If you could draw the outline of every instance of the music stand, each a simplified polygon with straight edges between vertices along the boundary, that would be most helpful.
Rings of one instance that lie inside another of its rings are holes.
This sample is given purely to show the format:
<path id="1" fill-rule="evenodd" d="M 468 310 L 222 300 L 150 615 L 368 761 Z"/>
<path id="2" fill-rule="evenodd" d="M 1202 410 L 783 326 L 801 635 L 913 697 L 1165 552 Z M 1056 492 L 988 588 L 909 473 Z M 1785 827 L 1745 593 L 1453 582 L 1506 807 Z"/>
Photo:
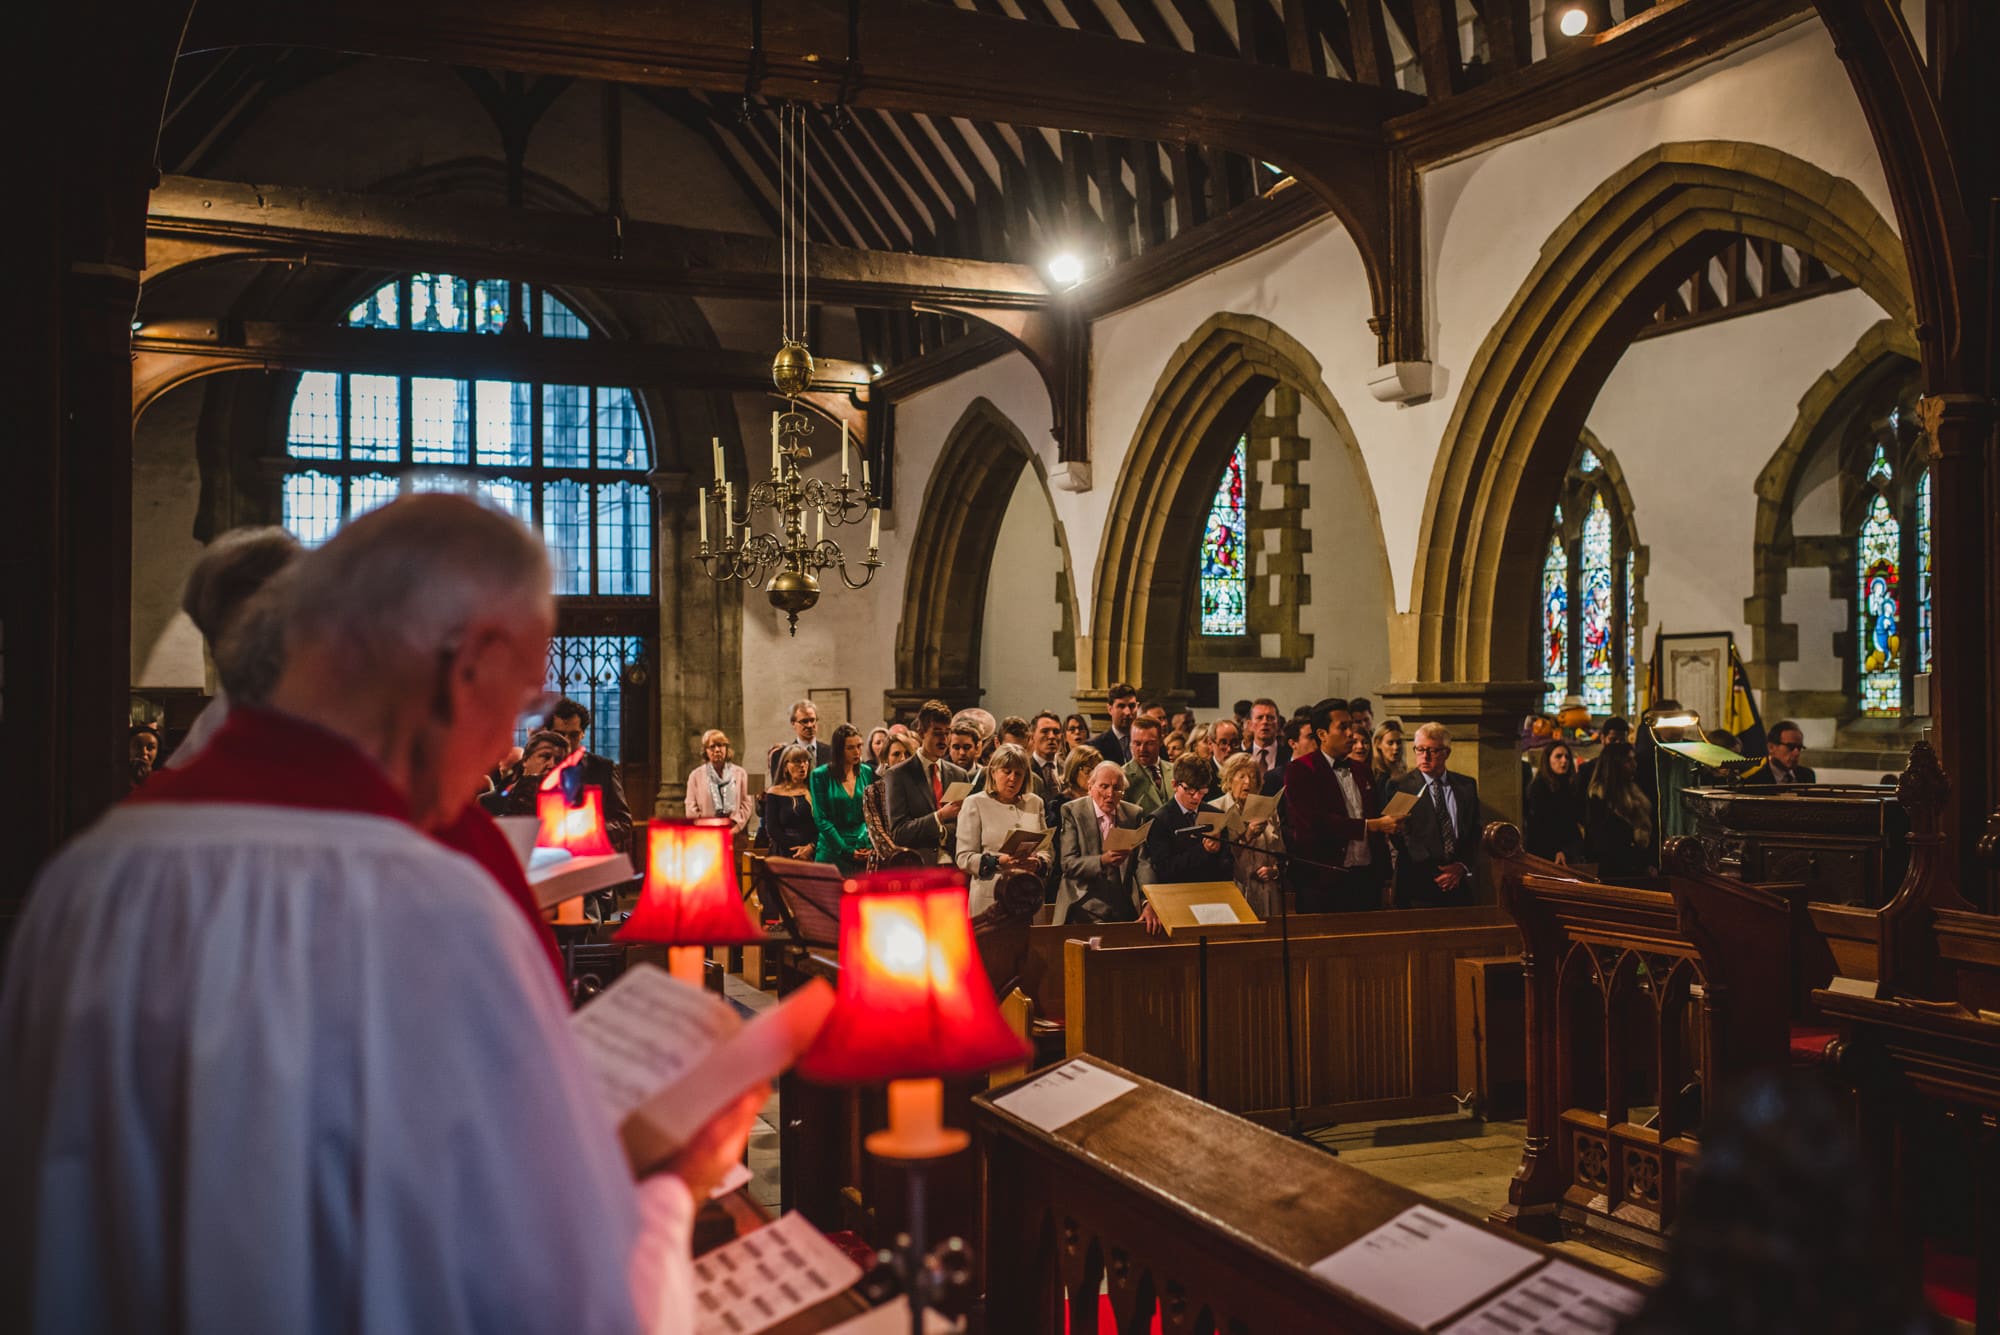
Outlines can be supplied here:
<path id="1" fill-rule="evenodd" d="M 1209 1094 L 1208 938 L 1254 935 L 1263 926 L 1232 881 L 1156 884 L 1139 887 L 1168 937 L 1186 933 L 1197 937 L 1197 1095 L 1206 1102 Z"/>

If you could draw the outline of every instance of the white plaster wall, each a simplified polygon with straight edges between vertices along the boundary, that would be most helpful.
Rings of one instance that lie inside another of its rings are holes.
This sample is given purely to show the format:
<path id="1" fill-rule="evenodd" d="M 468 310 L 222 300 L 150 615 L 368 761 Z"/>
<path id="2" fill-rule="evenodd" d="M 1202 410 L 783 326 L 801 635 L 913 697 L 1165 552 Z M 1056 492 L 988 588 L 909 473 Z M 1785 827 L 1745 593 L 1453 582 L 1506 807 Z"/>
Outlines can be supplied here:
<path id="1" fill-rule="evenodd" d="M 1650 617 L 1641 634 L 1731 631 L 1746 660 L 1752 648 L 1742 604 L 1752 591 L 1756 478 L 1795 423 L 1798 401 L 1819 376 L 1838 362 L 1883 314 L 1865 294 L 1851 290 L 1635 343 L 1615 367 L 1588 418 L 1588 425 L 1620 463 L 1633 499 L 1635 528 L 1651 555 L 1644 591 Z M 1801 615 L 1817 620 L 1803 605 L 1808 590 L 1799 588 Z"/>
<path id="2" fill-rule="evenodd" d="M 194 433 L 203 398 L 198 383 L 166 394 L 136 423 L 134 433 L 132 602 L 130 682 L 136 687 L 208 688 L 201 635 L 179 607 L 187 576 L 205 548 L 192 535 L 200 492 Z"/>
<path id="3" fill-rule="evenodd" d="M 1867 127 L 1829 39 L 1817 21 L 1808 21 L 1699 71 L 1572 121 L 1428 173 L 1424 185 L 1434 355 L 1445 376 L 1443 390 L 1428 403 L 1405 408 L 1375 403 L 1364 388 L 1377 363 L 1366 282 L 1356 253 L 1337 224 L 1327 221 L 1093 325 L 1091 437 L 1096 487 L 1069 518 L 1073 554 L 1081 571 L 1094 569 L 1113 484 L 1155 385 L 1176 347 L 1211 315 L 1225 311 L 1267 318 L 1302 343 L 1321 364 L 1326 384 L 1355 429 L 1380 515 L 1399 609 L 1408 610 L 1426 498 L 1437 451 L 1476 351 L 1539 260 L 1546 239 L 1598 184 L 1652 146 L 1673 140 L 1732 139 L 1773 146 L 1854 182 L 1893 224 L 1887 189 Z"/>
<path id="4" fill-rule="evenodd" d="M 1788 691 L 1839 691 L 1845 689 L 1844 666 L 1835 653 L 1833 635 L 1849 629 L 1849 600 L 1830 595 L 1831 572 L 1823 567 L 1793 569 L 1788 572 L 1787 589 L 1780 603 L 1783 622 L 1797 626 L 1798 659 L 1779 663 L 1779 688 Z"/>
<path id="5" fill-rule="evenodd" d="M 1015 713 L 1025 718 L 1044 708 L 1067 714 L 1073 703 L 1075 673 L 1062 671 L 1053 648 L 1061 626 L 1061 608 L 1056 595 L 1063 562 L 1053 514 L 1042 482 L 1032 469 L 1024 469 L 1010 500 L 995 547 L 982 618 L 980 680 L 985 693 L 980 703 L 997 717 Z"/>

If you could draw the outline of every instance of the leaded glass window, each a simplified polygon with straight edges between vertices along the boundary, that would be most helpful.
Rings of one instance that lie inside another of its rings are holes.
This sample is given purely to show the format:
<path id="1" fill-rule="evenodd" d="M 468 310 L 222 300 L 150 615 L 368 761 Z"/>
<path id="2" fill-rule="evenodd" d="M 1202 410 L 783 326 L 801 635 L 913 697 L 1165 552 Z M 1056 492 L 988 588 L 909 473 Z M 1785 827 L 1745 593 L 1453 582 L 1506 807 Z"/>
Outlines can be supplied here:
<path id="1" fill-rule="evenodd" d="M 644 663 L 645 643 L 641 637 L 612 635 L 558 635 L 551 640 L 545 689 L 576 699 L 591 711 L 592 721 L 586 744 L 594 752 L 616 758 L 624 755 L 624 692 L 628 677 Z M 528 727 L 517 733 L 516 744 L 524 743 Z"/>
<path id="2" fill-rule="evenodd" d="M 1920 476 L 1917 491 L 1917 561 L 1919 613 L 1919 649 L 1918 672 L 1932 671 L 1932 472 L 1927 467 Z"/>
<path id="3" fill-rule="evenodd" d="M 562 596 L 649 597 L 653 594 L 652 496 L 643 476 L 650 465 L 650 450 L 639 404 L 629 388 L 309 371 L 300 376 L 287 421 L 286 453 L 312 467 L 286 476 L 281 488 L 281 521 L 311 547 L 321 544 L 346 520 L 407 490 L 453 490 L 486 497 L 544 534 Z M 501 332 L 517 308 L 534 335 L 588 339 L 588 325 L 556 295 L 532 286 L 419 272 L 387 283 L 351 307 L 346 322 L 353 327 L 464 334 Z"/>
<path id="4" fill-rule="evenodd" d="M 1555 530 L 1551 537 L 1543 569 L 1541 602 L 1543 634 L 1543 673 L 1550 684 L 1544 699 L 1544 709 L 1550 713 L 1560 708 L 1568 680 L 1568 557 L 1562 536 L 1562 513 L 1558 505 L 1555 517 Z"/>
<path id="5" fill-rule="evenodd" d="M 1626 677 L 1622 708 L 1629 717 L 1637 711 L 1636 661 L 1636 605 L 1635 582 L 1636 578 L 1635 553 L 1628 549 L 1625 555 L 1625 585 L 1624 608 L 1625 620 L 1624 649 Z"/>
<path id="6" fill-rule="evenodd" d="M 1861 713 L 1868 717 L 1900 717 L 1902 707 L 1902 674 L 1899 577 L 1901 528 L 1882 490 L 1873 493 L 1859 533 L 1857 563 Z"/>
<path id="7" fill-rule="evenodd" d="M 1581 635 L 1583 703 L 1595 715 L 1608 714 L 1612 708 L 1613 658 L 1612 547 L 1611 522 L 1601 491 L 1593 495 L 1582 534 Z"/>
<path id="8" fill-rule="evenodd" d="M 1209 512 L 1201 550 L 1201 635 L 1244 635 L 1247 631 L 1247 524 L 1245 499 L 1246 439 L 1239 439 L 1228 459 Z"/>

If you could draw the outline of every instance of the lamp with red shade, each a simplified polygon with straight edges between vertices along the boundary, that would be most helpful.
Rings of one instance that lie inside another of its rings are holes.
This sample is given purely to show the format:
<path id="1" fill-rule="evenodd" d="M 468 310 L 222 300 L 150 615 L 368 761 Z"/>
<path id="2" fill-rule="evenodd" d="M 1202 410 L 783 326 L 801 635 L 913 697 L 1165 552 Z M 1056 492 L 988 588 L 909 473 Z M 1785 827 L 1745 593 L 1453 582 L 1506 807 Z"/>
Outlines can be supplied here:
<path id="1" fill-rule="evenodd" d="M 802 1076 L 822 1083 L 859 1084 L 887 1081 L 889 1127 L 866 1137 L 866 1148 L 877 1157 L 903 1161 L 910 1181 L 910 1231 L 897 1259 L 912 1312 L 912 1331 L 922 1331 L 922 1308 L 934 1300 L 944 1266 L 929 1255 L 924 1244 L 922 1163 L 961 1151 L 970 1142 L 966 1132 L 942 1125 L 943 1077 L 967 1077 L 1026 1059 L 1030 1050 L 1002 1019 L 972 936 L 965 874 L 952 867 L 889 869 L 847 881 L 840 905 L 838 992 L 832 1014 L 797 1068 Z"/>
<path id="2" fill-rule="evenodd" d="M 536 810 L 539 825 L 536 846 L 561 849 L 577 857 L 609 855 L 615 852 L 606 832 L 601 786 L 576 783 L 582 772 L 576 769 L 585 754 L 580 748 L 548 771 L 538 787 Z"/>
<path id="3" fill-rule="evenodd" d="M 649 825 L 646 874 L 637 905 L 613 940 L 669 945 L 669 970 L 677 978 L 699 988 L 702 984 L 704 950 L 708 946 L 754 944 L 766 940 L 762 929 L 752 920 L 738 892 L 733 847 L 733 823 L 724 817 L 687 820 L 655 820 Z"/>

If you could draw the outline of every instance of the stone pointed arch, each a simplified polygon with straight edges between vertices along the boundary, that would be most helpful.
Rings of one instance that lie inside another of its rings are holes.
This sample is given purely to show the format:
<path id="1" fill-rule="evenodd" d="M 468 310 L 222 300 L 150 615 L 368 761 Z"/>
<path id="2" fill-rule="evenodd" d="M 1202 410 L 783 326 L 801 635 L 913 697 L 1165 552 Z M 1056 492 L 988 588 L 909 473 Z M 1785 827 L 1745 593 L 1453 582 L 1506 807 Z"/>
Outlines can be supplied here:
<path id="1" fill-rule="evenodd" d="M 1311 403 L 1331 422 L 1341 445 L 1350 452 L 1370 541 L 1349 548 L 1358 554 L 1365 545 L 1384 589 L 1390 587 L 1390 570 L 1374 491 L 1349 421 L 1322 379 L 1321 365 L 1304 346 L 1278 326 L 1258 317 L 1222 311 L 1210 317 L 1174 352 L 1156 383 L 1115 486 L 1100 552 L 1086 656 L 1079 664 L 1079 700 L 1099 703 L 1110 684 L 1130 681 L 1155 698 L 1184 689 L 1198 544 L 1223 461 L 1257 405 L 1275 388 L 1289 388 Z"/>
<path id="2" fill-rule="evenodd" d="M 1902 248 L 1894 230 L 1853 184 L 1775 149 L 1730 141 L 1668 143 L 1651 149 L 1600 185 L 1551 236 L 1537 265 L 1480 347 L 1466 378 L 1432 473 L 1418 558 L 1412 672 L 1416 693 L 1450 693 L 1447 683 L 1518 687 L 1525 702 L 1532 630 L 1527 601 L 1515 595 L 1533 579 L 1550 504 L 1589 408 L 1634 334 L 1671 287 L 1725 234 L 1768 238 L 1809 253 L 1854 282 L 1905 327 L 1912 322 L 1911 286 Z"/>
<path id="3" fill-rule="evenodd" d="M 885 711 L 891 717 L 908 718 L 924 700 L 936 696 L 958 709 L 978 704 L 983 688 L 980 681 L 982 627 L 991 564 L 1009 503 L 1024 468 L 1032 466 L 1046 498 L 1048 482 L 1044 465 L 1018 426 L 984 396 L 973 398 L 949 432 L 927 487 L 909 553 L 895 657 L 895 688 L 886 694 Z M 1065 615 L 1075 624 L 1074 596 L 1067 538 L 1051 507 L 1070 603 Z"/>

